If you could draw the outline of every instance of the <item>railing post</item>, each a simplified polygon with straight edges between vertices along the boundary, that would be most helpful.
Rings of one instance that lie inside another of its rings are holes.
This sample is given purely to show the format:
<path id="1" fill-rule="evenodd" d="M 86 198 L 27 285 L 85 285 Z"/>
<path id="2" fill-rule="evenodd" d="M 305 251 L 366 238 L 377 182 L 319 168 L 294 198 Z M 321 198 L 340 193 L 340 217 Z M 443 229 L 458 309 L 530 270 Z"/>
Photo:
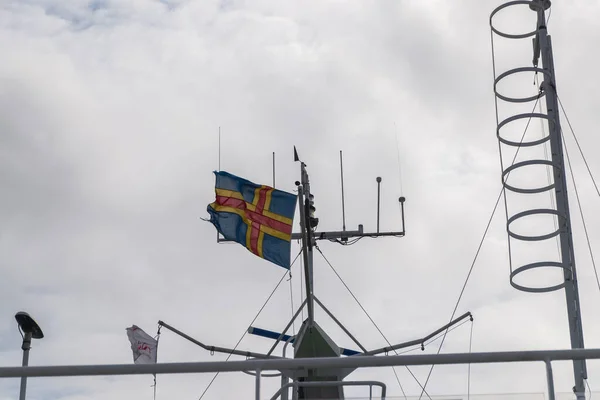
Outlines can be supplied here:
<path id="1" fill-rule="evenodd" d="M 256 370 L 255 391 L 255 400 L 260 400 L 260 394 L 261 376 L 261 372 L 263 372 L 259 369 Z"/>
<path id="2" fill-rule="evenodd" d="M 549 400 L 555 400 L 554 382 L 551 361 L 547 359 L 543 362 L 545 362 L 547 379 L 548 393 Z"/>

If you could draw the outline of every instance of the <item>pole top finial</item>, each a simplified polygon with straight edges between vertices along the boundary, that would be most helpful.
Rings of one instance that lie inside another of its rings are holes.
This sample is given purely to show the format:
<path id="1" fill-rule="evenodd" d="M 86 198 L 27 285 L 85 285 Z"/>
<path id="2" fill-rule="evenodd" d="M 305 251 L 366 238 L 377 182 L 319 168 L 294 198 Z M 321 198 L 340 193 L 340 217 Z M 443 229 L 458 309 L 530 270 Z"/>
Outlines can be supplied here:
<path id="1" fill-rule="evenodd" d="M 549 0 L 533 0 L 529 5 L 530 9 L 537 12 L 540 8 L 540 6 L 544 9 L 542 10 L 547 10 L 549 9 L 551 5 L 551 1 Z"/>

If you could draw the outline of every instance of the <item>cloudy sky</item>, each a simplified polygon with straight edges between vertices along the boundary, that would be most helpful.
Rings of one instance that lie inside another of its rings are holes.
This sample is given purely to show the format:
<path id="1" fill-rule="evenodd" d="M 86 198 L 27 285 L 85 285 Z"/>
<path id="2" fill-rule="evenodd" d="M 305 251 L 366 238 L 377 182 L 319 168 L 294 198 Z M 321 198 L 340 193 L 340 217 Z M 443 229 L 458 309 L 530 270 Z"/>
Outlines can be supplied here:
<path id="1" fill-rule="evenodd" d="M 238 244 L 216 244 L 214 227 L 200 219 L 214 196 L 213 170 L 218 168 L 218 130 L 221 126 L 221 168 L 256 182 L 270 184 L 272 151 L 277 155 L 277 187 L 292 192 L 300 168 L 292 160 L 293 144 L 308 165 L 322 230 L 341 229 L 339 150 L 344 152 L 347 228 L 376 229 L 376 176 L 382 176 L 382 230 L 399 230 L 398 195 L 406 196 L 406 238 L 364 239 L 352 247 L 324 242 L 319 246 L 391 342 L 401 342 L 425 335 L 448 322 L 500 190 L 501 178 L 494 103 L 489 14 L 501 1 L 380 0 L 366 1 L 178 0 L 0 0 L 0 309 L 0 366 L 21 365 L 20 338 L 13 315 L 26 310 L 41 324 L 47 338 L 33 344 L 30 365 L 117 363 L 133 362 L 124 328 L 136 324 L 154 336 L 159 318 L 207 344 L 233 347 L 286 271 L 248 253 Z M 501 202 L 457 312 L 474 313 L 472 351 L 569 348 L 564 291 L 530 295 L 510 287 L 505 211 Z M 549 22 L 554 44 L 559 93 L 594 174 L 600 176 L 600 161 L 594 157 L 598 83 L 587 74 L 597 60 L 599 2 L 556 0 Z M 28 399 L 151 399 L 152 377 L 30 379 Z M 318 253 L 315 260 L 315 293 L 367 348 L 385 346 L 383 339 Z M 471 393 L 545 392 L 543 365 L 474 365 L 471 370 Z M 575 198 L 571 193 L 586 347 L 600 347 L 600 319 L 595 311 L 600 298 Z M 253 325 L 280 331 L 301 299 L 300 263 L 293 266 L 291 284 L 285 280 Z M 570 134 L 566 138 L 593 248 L 600 246 L 600 203 Z M 158 399 L 198 399 L 213 375 L 158 376 Z M 159 357 L 160 362 L 221 360 L 168 331 L 161 331 Z M 426 390 L 433 395 L 467 393 L 467 365 L 435 368 Z M 530 39 L 514 41 L 495 38 L 497 71 L 531 64 Z M 252 396 L 253 377 L 229 374 L 217 377 L 204 400 Z M 513 33 L 533 30 L 533 13 L 522 7 L 499 17 L 499 24 Z M 513 264 L 556 257 L 555 241 L 546 249 L 513 246 Z M 442 352 L 469 351 L 470 322 L 449 334 Z M 403 395 L 390 368 L 353 373 L 352 377 L 384 380 L 391 396 Z M 556 390 L 568 393 L 573 385 L 570 363 L 555 364 Z M 533 202 L 526 196 L 508 196 L 509 212 L 551 202 L 547 193 Z M 321 311 L 316 318 L 340 346 L 354 346 Z M 526 74 L 502 87 L 520 93 L 535 93 L 533 74 Z M 561 276 L 553 270 L 534 272 L 521 283 L 557 283 Z M 396 369 L 406 394 L 420 395 L 419 386 L 404 367 Z M 238 348 L 265 352 L 272 343 L 267 339 L 246 336 Z M 14 399 L 18 392 L 18 380 L 0 381 L 0 399 Z M 545 169 L 520 175 L 521 184 L 545 185 Z M 589 362 L 589 385 L 600 391 L 600 363 Z M 532 104 L 500 109 L 501 115 L 531 111 Z M 520 228 L 540 229 L 549 221 L 534 221 Z M 411 369 L 422 383 L 429 367 Z M 265 381 L 266 394 L 276 390 L 278 379 Z M 505 166 L 514 154 L 503 148 Z M 538 121 L 532 121 L 532 131 L 543 129 Z M 426 351 L 438 351 L 434 343 Z"/>

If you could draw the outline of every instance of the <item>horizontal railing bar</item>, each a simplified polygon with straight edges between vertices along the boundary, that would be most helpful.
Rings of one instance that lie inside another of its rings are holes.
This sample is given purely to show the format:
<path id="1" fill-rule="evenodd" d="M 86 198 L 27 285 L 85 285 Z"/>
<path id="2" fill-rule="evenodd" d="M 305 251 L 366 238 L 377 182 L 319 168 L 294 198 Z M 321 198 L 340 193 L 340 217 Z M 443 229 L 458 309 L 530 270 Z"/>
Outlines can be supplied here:
<path id="1" fill-rule="evenodd" d="M 279 359 L 253 359 L 242 361 L 227 361 L 205 362 L 138 364 L 41 366 L 15 367 L 0 367 L 0 378 L 12 378 L 24 376 L 31 377 L 78 376 L 158 374 L 193 373 L 236 372 L 252 370 L 270 371 L 277 370 L 303 370 L 319 368 L 348 368 L 371 367 L 407 366 L 416 365 L 484 363 L 550 361 L 592 359 L 600 359 L 600 349 L 574 349 L 570 350 L 548 350 L 497 352 L 463 353 L 386 356 L 368 356 L 339 358 L 335 357 L 319 358 Z"/>

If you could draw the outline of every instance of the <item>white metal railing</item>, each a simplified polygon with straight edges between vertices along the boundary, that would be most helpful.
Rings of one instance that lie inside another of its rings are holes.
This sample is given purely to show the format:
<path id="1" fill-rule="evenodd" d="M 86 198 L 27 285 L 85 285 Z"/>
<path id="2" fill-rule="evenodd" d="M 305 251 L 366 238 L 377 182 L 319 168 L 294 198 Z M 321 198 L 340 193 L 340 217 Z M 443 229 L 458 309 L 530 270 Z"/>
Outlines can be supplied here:
<path id="1" fill-rule="evenodd" d="M 79 376 L 162 374 L 228 372 L 256 371 L 256 385 L 255 392 L 256 400 L 260 400 L 261 371 L 285 371 L 290 374 L 317 368 L 346 368 L 433 365 L 521 362 L 545 362 L 549 400 L 556 400 L 551 361 L 600 359 L 600 349 L 575 349 L 573 350 L 553 350 L 497 352 L 463 353 L 385 356 L 354 356 L 338 358 L 266 359 L 252 359 L 241 361 L 195 362 L 181 363 L 133 364 L 99 365 L 32 366 L 22 367 L 0 367 L 0 378 L 38 377 Z"/>
<path id="2" fill-rule="evenodd" d="M 383 382 L 366 380 L 364 381 L 307 381 L 301 382 L 297 381 L 283 385 L 269 400 L 276 400 L 286 391 L 290 388 L 309 387 L 323 387 L 330 386 L 334 387 L 357 386 L 368 386 L 370 391 L 370 395 L 368 399 L 372 400 L 373 398 L 372 390 L 373 386 L 377 386 L 381 388 L 381 400 L 386 398 L 387 387 Z"/>

